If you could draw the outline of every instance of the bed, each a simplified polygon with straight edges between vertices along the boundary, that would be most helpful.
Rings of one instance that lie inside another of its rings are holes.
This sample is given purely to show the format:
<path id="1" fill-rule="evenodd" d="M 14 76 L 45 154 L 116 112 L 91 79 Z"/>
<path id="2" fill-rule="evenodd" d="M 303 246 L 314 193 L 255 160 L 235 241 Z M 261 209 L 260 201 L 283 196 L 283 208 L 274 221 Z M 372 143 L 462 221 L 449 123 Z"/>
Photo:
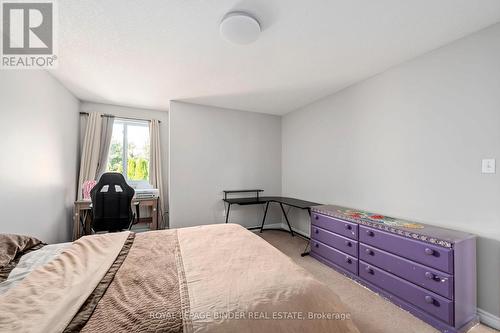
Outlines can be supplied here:
<path id="1" fill-rule="evenodd" d="M 336 294 L 297 265 L 288 257 L 254 234 L 234 223 L 138 233 L 124 232 L 86 236 L 72 243 L 50 245 L 16 258 L 17 264 L 6 280 L 0 283 L 0 331 L 19 332 L 223 332 L 358 332 L 344 306 Z"/>

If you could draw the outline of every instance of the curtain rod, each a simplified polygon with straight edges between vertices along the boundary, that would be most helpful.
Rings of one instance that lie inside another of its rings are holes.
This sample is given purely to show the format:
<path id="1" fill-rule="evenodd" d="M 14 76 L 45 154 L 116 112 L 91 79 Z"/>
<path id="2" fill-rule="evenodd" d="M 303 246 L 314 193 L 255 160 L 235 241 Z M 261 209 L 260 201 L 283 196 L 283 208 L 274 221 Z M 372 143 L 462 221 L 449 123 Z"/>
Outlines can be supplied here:
<path id="1" fill-rule="evenodd" d="M 149 119 L 145 119 L 135 118 L 127 117 L 117 116 L 109 114 L 104 114 L 100 116 L 103 117 L 111 117 L 130 120 L 135 120 L 151 122 L 151 120 Z M 80 115 L 89 115 L 89 113 L 87 112 L 80 112 Z M 160 122 L 162 121 L 158 120 L 159 123 L 162 123 Z"/>

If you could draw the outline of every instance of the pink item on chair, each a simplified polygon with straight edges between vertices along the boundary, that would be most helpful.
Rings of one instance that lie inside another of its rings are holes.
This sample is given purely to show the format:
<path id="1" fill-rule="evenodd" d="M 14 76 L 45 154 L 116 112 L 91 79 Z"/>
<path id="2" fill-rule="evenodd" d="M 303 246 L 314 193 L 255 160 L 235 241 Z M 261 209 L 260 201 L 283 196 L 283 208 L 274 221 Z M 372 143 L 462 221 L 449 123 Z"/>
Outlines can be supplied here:
<path id="1" fill-rule="evenodd" d="M 90 194 L 90 193 L 92 189 L 97 183 L 95 180 L 88 180 L 84 182 L 82 188 L 83 199 L 87 200 L 91 199 Z"/>

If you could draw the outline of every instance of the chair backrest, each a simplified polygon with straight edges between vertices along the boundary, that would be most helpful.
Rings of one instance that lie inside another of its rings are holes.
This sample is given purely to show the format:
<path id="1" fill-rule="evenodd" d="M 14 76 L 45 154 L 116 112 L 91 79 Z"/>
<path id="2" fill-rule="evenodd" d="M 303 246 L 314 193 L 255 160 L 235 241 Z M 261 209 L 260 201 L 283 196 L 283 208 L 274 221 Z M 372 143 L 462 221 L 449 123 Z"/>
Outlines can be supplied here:
<path id="1" fill-rule="evenodd" d="M 96 231 L 116 231 L 128 229 L 132 220 L 132 215 L 131 202 L 135 193 L 134 189 L 127 184 L 125 179 L 121 173 L 104 173 L 98 182 L 91 191 L 92 209 L 92 228 Z"/>

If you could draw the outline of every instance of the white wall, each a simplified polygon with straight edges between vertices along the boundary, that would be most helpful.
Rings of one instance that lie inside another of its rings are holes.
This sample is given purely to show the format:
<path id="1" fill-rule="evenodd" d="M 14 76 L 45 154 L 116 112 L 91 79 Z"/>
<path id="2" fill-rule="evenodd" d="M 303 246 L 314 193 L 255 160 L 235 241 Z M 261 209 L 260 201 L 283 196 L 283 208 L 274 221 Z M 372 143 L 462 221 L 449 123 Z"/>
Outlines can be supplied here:
<path id="1" fill-rule="evenodd" d="M 72 207 L 76 195 L 78 128 L 78 100 L 57 81 L 44 71 L 30 70 L 2 70 L 0 74 L 0 157 L 0 233 L 12 233 L 32 235 L 46 242 L 63 242 L 71 239 L 72 225 Z"/>
<path id="2" fill-rule="evenodd" d="M 285 116 L 282 121 L 283 195 L 325 203 L 331 203 L 364 209 L 474 233 L 478 235 L 479 307 L 500 317 L 500 175 L 481 175 L 481 158 L 500 158 L 500 24 L 490 28 L 418 58 Z M 309 234 L 309 222 L 305 218 L 294 226 Z"/>
<path id="3" fill-rule="evenodd" d="M 264 195 L 279 195 L 281 191 L 281 119 L 277 116 L 231 110 L 178 102 L 171 102 L 170 111 L 170 215 L 171 227 L 182 227 L 215 223 L 223 223 L 225 219 L 222 190 L 229 189 L 261 188 L 265 190 Z M 232 205 L 230 213 L 230 222 L 239 223 L 245 226 L 255 226 L 261 223 L 263 212 L 262 206 L 238 206 Z M 267 223 L 281 223 L 281 216 L 275 206 L 269 213 Z"/>
<path id="4" fill-rule="evenodd" d="M 166 225 L 168 226 L 168 164 L 168 148 L 169 146 L 168 111 L 161 111 L 146 109 L 142 109 L 105 104 L 86 102 L 82 102 L 80 108 L 81 112 L 98 112 L 100 113 L 114 115 L 118 117 L 123 117 L 143 119 L 156 119 L 161 121 L 160 126 L 160 134 L 163 176 L 163 189 L 165 198 L 164 203 L 164 217 Z M 80 141 L 84 139 L 80 136 Z"/>

